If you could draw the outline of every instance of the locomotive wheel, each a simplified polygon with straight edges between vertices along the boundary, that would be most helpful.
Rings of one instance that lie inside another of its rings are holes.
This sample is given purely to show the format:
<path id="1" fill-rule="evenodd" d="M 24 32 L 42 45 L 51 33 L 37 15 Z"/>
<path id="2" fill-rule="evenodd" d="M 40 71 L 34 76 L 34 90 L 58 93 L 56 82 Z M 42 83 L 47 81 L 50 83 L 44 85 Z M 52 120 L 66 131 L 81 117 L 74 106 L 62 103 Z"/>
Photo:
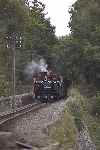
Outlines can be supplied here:
<path id="1" fill-rule="evenodd" d="M 48 98 L 49 97 L 45 98 L 45 95 L 41 95 L 40 101 L 44 103 L 47 103 L 48 102 Z"/>

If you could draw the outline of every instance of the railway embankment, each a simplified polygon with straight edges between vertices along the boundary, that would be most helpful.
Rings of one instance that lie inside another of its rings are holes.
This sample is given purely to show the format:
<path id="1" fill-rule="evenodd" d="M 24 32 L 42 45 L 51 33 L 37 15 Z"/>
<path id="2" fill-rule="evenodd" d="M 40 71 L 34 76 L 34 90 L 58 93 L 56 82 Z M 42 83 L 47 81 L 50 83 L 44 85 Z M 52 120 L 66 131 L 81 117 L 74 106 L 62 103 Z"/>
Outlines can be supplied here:
<path id="1" fill-rule="evenodd" d="M 19 136 L 19 141 L 26 143 L 27 143 L 33 147 L 33 149 L 40 150 L 58 150 L 60 145 L 60 143 L 55 141 L 54 139 L 50 137 L 49 132 L 50 127 L 54 125 L 56 122 L 62 118 L 62 115 L 63 111 L 65 108 L 67 100 L 64 100 L 50 104 L 46 104 L 48 105 L 44 108 L 42 108 L 37 111 L 29 113 L 18 119 L 16 120 L 18 121 L 12 121 L 12 123 L 8 124 L 3 129 L 2 127 L 2 131 L 8 131 L 14 133 L 14 135 Z"/>
<path id="2" fill-rule="evenodd" d="M 29 145 L 31 145 L 34 150 L 99 150 L 98 144 L 96 142 L 94 137 L 93 139 L 94 133 L 90 131 L 92 130 L 93 131 L 94 130 L 93 125 L 93 121 L 91 125 L 91 117 L 88 111 L 88 102 L 86 98 L 82 95 L 81 96 L 80 92 L 78 88 L 72 88 L 69 92 L 69 97 L 65 100 L 64 100 L 50 104 L 48 104 L 45 108 L 41 108 L 41 109 L 35 112 L 32 112 L 23 116 L 16 121 L 11 123 L 8 127 L 3 129 L 4 130 L 11 132 L 17 137 L 19 141 Z M 12 149 L 15 150 L 17 149 Z"/>
<path id="3" fill-rule="evenodd" d="M 98 149 L 99 150 L 97 145 L 96 144 L 94 138 L 92 137 L 96 135 L 91 134 L 90 127 L 90 125 L 92 129 L 92 127 L 90 119 L 91 117 L 88 111 L 88 102 L 86 98 L 82 95 L 81 96 L 80 92 L 78 88 L 72 88 L 69 92 L 69 96 L 67 100 L 65 111 L 63 113 L 63 117 L 58 121 L 51 127 L 50 128 L 49 133 L 52 138 L 57 142 L 60 143 L 60 150 L 94 150 Z"/>
<path id="4" fill-rule="evenodd" d="M 69 100 L 67 104 L 67 109 L 70 114 L 71 114 L 74 119 L 74 123 L 77 130 L 77 149 L 80 150 L 96 150 L 96 147 L 95 142 L 92 137 L 89 127 L 90 125 L 91 127 L 91 121 L 88 119 L 92 116 L 89 113 L 89 105 L 87 97 L 83 96 L 81 93 L 79 88 L 72 88 L 69 93 Z"/>

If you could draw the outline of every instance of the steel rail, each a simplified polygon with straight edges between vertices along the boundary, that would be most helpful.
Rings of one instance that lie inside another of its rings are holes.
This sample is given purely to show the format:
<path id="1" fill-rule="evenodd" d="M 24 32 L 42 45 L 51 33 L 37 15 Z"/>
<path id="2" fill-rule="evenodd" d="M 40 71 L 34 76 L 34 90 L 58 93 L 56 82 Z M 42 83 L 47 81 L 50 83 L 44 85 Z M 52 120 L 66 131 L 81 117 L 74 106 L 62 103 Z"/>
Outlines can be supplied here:
<path id="1" fill-rule="evenodd" d="M 47 105 L 44 103 L 33 103 L 35 104 L 30 104 L 23 107 L 19 108 L 14 111 L 13 110 L 9 112 L 1 114 L 0 117 L 0 126 L 11 120 L 12 120 L 20 116 L 32 111 L 35 111 Z"/>

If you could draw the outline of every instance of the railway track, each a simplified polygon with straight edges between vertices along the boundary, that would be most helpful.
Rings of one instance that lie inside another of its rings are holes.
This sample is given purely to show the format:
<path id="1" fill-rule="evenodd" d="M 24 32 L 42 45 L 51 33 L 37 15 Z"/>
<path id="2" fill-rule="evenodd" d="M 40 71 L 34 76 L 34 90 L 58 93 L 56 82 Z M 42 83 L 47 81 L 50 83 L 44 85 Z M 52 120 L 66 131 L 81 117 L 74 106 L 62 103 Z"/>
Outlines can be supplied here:
<path id="1" fill-rule="evenodd" d="M 29 104 L 23 107 L 19 108 L 15 110 L 9 111 L 11 112 L 1 114 L 0 117 L 0 128 L 3 124 L 7 123 L 7 122 L 12 120 L 20 116 L 32 111 L 35 111 L 47 105 L 44 103 L 32 103 L 34 104 Z"/>

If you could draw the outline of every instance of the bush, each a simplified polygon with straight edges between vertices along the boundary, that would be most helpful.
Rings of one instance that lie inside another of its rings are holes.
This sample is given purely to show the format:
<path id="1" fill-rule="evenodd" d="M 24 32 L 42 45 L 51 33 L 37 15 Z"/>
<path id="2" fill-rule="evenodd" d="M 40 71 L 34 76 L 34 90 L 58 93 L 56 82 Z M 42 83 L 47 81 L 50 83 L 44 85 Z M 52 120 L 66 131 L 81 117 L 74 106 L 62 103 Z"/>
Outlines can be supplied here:
<path id="1" fill-rule="evenodd" d="M 7 81 L 6 81 L 3 79 L 1 79 L 0 82 L 0 96 L 6 96 L 8 92 L 8 85 Z"/>
<path id="2" fill-rule="evenodd" d="M 57 142 L 58 142 L 63 150 L 69 150 L 74 149 L 75 146 L 77 142 L 76 138 L 77 140 L 77 131 L 76 126 L 75 126 L 73 117 L 71 115 L 67 110 L 66 108 L 65 111 L 63 113 L 61 120 L 59 120 L 59 121 L 54 124 L 56 125 L 54 125 L 49 129 L 49 133 L 52 138 Z"/>
<path id="3" fill-rule="evenodd" d="M 100 115 L 100 92 L 97 92 L 94 103 L 92 107 L 92 114 L 98 116 Z"/>
<path id="4" fill-rule="evenodd" d="M 84 98 L 80 93 L 81 92 L 77 89 L 73 89 L 75 88 L 71 89 L 71 90 L 69 94 L 69 100 L 67 104 L 68 110 L 72 115 L 74 118 L 74 120 L 76 127 L 78 130 L 79 131 L 83 130 L 84 126 L 84 115 L 86 112 L 87 111 Z"/>

